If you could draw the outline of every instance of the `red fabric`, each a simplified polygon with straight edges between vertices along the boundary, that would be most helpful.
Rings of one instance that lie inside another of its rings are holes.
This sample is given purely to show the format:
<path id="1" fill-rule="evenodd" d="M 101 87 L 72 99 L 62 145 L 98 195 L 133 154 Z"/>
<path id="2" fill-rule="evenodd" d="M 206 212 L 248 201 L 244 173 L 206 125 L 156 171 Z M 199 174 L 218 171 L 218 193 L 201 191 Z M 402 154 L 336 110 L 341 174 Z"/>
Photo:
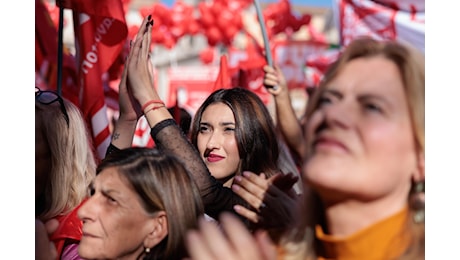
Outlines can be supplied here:
<path id="1" fill-rule="evenodd" d="M 56 27 L 45 4 L 42 0 L 35 0 L 35 70 L 40 82 L 35 81 L 36 86 L 40 85 L 42 90 L 46 89 L 53 90 L 57 90 L 57 68 L 58 32 Z M 71 101 L 78 105 L 78 99 L 73 98 L 77 96 L 76 87 L 76 75 L 75 59 L 70 53 L 66 46 L 63 46 L 62 67 L 62 79 L 61 86 L 63 96 L 67 97 Z"/>
<path id="2" fill-rule="evenodd" d="M 409 43 L 420 50 L 424 52 L 425 46 L 425 1 L 413 0 L 401 0 L 397 1 L 387 0 L 338 0 L 338 9 L 334 9 L 340 25 L 339 37 L 342 46 L 346 46 L 354 39 L 361 36 L 367 36 L 381 40 L 394 40 Z"/>
<path id="3" fill-rule="evenodd" d="M 231 78 L 229 75 L 229 71 L 227 57 L 226 55 L 222 55 L 220 59 L 220 67 L 218 75 L 214 85 L 213 91 L 220 89 L 226 89 L 231 88 Z"/>
<path id="4" fill-rule="evenodd" d="M 97 151 L 98 160 L 104 158 L 106 150 L 110 142 L 110 138 L 109 121 L 107 117 L 106 107 L 102 77 L 108 70 L 119 55 L 128 36 L 128 32 L 122 0 L 68 0 L 63 2 L 62 6 L 68 8 L 73 9 L 74 26 L 77 56 L 78 70 L 79 105 L 91 130 L 95 147 Z"/>
<path id="5" fill-rule="evenodd" d="M 80 241 L 82 234 L 82 221 L 78 218 L 77 213 L 78 209 L 87 201 L 85 200 L 81 203 L 67 215 L 58 216 L 56 219 L 60 222 L 57 230 L 53 233 L 50 239 L 55 245 L 57 250 L 59 260 L 64 248 L 65 243 L 69 241 L 76 241 L 77 243 Z"/>

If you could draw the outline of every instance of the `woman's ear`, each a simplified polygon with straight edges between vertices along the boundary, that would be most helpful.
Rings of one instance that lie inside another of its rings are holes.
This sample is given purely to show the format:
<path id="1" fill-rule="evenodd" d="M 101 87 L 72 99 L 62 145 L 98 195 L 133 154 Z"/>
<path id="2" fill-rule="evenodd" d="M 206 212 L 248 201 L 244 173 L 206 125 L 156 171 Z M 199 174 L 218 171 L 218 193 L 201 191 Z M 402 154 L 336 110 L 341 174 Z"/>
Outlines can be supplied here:
<path id="1" fill-rule="evenodd" d="M 155 214 L 155 218 L 153 216 L 149 223 L 149 230 L 150 230 L 146 237 L 144 241 L 144 247 L 148 248 L 152 248 L 154 247 L 162 241 L 168 234 L 168 225 L 167 216 L 165 211 L 160 211 Z"/>
<path id="2" fill-rule="evenodd" d="M 416 169 L 412 176 L 412 178 L 414 182 L 415 183 L 423 181 L 425 181 L 425 158 L 424 153 L 420 152 L 419 153 L 417 159 L 417 164 Z"/>

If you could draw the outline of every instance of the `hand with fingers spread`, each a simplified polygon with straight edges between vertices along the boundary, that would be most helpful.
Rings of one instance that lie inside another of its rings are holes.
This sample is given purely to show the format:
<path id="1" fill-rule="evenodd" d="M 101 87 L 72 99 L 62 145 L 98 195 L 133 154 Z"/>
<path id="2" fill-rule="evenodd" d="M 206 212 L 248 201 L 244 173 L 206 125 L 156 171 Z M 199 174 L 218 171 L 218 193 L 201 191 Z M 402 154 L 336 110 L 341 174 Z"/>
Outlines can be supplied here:
<path id="1" fill-rule="evenodd" d="M 236 193 L 252 206 L 252 210 L 239 205 L 235 205 L 235 211 L 239 214 L 251 220 L 256 226 L 261 226 L 268 228 L 284 229 L 288 225 L 293 222 L 296 205 L 298 196 L 293 189 L 293 185 L 298 181 L 298 177 L 290 173 L 286 174 L 278 174 L 266 179 L 264 174 L 257 175 L 251 172 L 247 171 L 242 175 L 235 179 L 235 183 L 232 187 L 233 191 Z"/>
<path id="2" fill-rule="evenodd" d="M 223 260 L 273 260 L 277 258 L 277 249 L 265 231 L 257 231 L 252 235 L 238 218 L 229 213 L 222 213 L 219 219 L 223 230 L 213 223 L 204 220 L 200 220 L 199 230 L 195 230 L 189 231 L 186 237 L 186 243 L 191 259 L 208 260 L 218 259 Z"/>

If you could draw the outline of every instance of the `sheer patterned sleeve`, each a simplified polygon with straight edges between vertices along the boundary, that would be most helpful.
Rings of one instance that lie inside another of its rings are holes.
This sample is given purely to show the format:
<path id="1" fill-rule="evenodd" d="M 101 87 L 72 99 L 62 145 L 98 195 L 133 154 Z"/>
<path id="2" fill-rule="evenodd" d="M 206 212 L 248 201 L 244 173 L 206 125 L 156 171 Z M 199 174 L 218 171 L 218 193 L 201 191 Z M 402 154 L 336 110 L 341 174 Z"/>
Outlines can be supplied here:
<path id="1" fill-rule="evenodd" d="M 212 176 L 199 154 L 197 150 L 190 142 L 180 128 L 173 119 L 166 119 L 154 126 L 151 130 L 151 135 L 158 149 L 169 153 L 173 154 L 181 160 L 192 175 L 199 189 L 205 208 L 205 212 L 212 217 L 217 219 L 219 215 L 222 211 L 230 211 L 239 216 L 232 208 L 236 204 L 245 205 L 245 201 L 236 194 L 229 188 L 225 187 Z"/>

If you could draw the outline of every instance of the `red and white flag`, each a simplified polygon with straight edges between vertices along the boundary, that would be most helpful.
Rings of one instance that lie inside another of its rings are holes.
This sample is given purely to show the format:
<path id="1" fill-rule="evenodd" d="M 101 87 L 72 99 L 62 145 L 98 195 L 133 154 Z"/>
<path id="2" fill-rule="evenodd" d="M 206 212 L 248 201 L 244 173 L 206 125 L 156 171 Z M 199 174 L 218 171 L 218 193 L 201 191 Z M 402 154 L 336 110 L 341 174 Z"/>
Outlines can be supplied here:
<path id="1" fill-rule="evenodd" d="M 110 142 L 110 136 L 109 121 L 107 115 L 107 107 L 105 102 L 103 76 L 114 62 L 119 55 L 128 36 L 128 32 L 122 0 L 67 0 L 62 2 L 61 6 L 72 9 L 73 13 L 78 77 L 79 97 L 80 107 L 90 127 L 98 158 L 100 159 L 104 158 L 106 150 Z"/>
<path id="2" fill-rule="evenodd" d="M 339 22 L 341 45 L 346 46 L 356 37 L 365 35 L 378 39 L 396 40 L 410 44 L 424 52 L 425 48 L 425 0 L 401 0 L 397 1 L 389 0 L 335 0 L 336 4 L 334 10 Z"/>

